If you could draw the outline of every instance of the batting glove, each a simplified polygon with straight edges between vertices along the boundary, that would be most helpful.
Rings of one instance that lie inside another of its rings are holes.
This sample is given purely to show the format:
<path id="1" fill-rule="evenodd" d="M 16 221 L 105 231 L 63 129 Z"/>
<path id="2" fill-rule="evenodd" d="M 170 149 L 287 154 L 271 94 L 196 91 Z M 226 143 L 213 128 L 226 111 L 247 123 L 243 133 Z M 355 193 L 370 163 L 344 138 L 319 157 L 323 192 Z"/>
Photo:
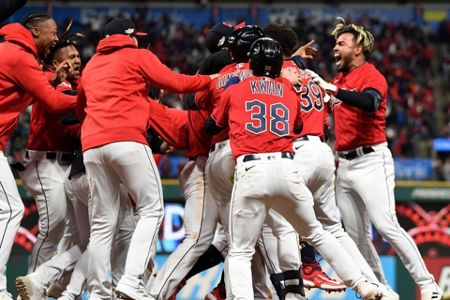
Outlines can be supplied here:
<path id="1" fill-rule="evenodd" d="M 327 82 L 323 79 L 316 73 L 308 69 L 307 71 L 306 69 L 307 74 L 311 76 L 313 81 L 326 91 L 331 91 L 332 93 L 336 93 L 338 89 L 337 86 Z"/>

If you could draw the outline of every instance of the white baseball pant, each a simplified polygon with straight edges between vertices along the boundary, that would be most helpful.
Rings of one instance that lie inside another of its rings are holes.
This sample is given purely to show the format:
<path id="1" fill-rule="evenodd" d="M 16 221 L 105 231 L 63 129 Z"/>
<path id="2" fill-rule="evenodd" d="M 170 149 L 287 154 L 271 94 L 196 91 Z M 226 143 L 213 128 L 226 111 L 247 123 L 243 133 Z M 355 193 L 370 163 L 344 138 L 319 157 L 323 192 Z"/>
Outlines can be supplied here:
<path id="1" fill-rule="evenodd" d="M 413 240 L 398 222 L 395 209 L 394 189 L 395 185 L 394 164 L 392 155 L 385 142 L 371 146 L 375 151 L 350 160 L 339 158 L 337 177 L 336 196 L 346 230 L 355 242 L 371 266 L 377 266 L 375 274 L 383 274 L 378 254 L 373 246 L 369 232 L 371 222 L 383 237 L 393 247 L 414 280 L 422 289 L 433 289 L 436 285 L 434 278 L 429 272 L 416 245 Z"/>
<path id="2" fill-rule="evenodd" d="M 255 246 L 267 213 L 268 209 L 272 208 L 281 214 L 296 230 L 305 240 L 315 247 L 336 271 L 338 275 L 347 286 L 354 287 L 365 279 L 356 265 L 335 238 L 328 232 L 323 229 L 315 217 L 313 206 L 313 199 L 311 193 L 306 187 L 296 165 L 290 159 L 282 158 L 281 153 L 254 154 L 260 159 L 243 162 L 244 155 L 237 158 L 235 181 L 231 202 L 230 225 L 230 234 L 231 242 L 229 256 L 229 275 L 233 299 L 253 299 L 253 292 L 251 288 L 252 280 L 250 269 L 250 261 L 254 253 Z"/>
<path id="3" fill-rule="evenodd" d="M 58 251 L 65 251 L 69 245 L 66 241 L 61 241 L 63 236 L 66 223 L 67 205 L 67 201 L 64 190 L 64 180 L 69 166 L 69 162 L 61 162 L 58 158 L 54 159 L 46 159 L 47 151 L 37 151 L 27 150 L 24 160 L 25 170 L 19 173 L 23 185 L 31 196 L 35 199 L 39 216 L 39 231 L 36 242 L 31 253 L 31 259 L 29 264 L 28 273 L 34 272 L 40 265 L 51 259 L 55 252 L 58 244 L 61 242 L 61 247 L 58 247 Z M 61 152 L 56 153 L 61 154 Z"/>
<path id="4" fill-rule="evenodd" d="M 212 242 L 216 228 L 218 219 L 217 204 L 211 197 L 207 185 L 204 171 L 207 158 L 206 156 L 199 156 L 194 160 L 190 160 L 183 169 L 180 175 L 180 185 L 185 197 L 185 208 L 183 221 L 185 230 L 185 237 L 181 244 L 178 245 L 176 249 L 168 258 L 162 269 L 158 271 L 157 275 L 150 288 L 150 294 L 157 299 L 168 299 L 181 281 L 185 277 L 201 255 L 208 249 Z"/>
<path id="5" fill-rule="evenodd" d="M 152 155 L 151 149 L 146 145 L 134 142 L 117 142 L 84 151 L 84 161 L 87 173 L 91 198 L 89 209 L 91 216 L 91 229 L 90 242 L 88 247 L 89 255 L 88 284 L 90 291 L 90 299 L 112 299 L 111 282 L 109 275 L 111 268 L 111 249 L 113 236 L 116 228 L 118 215 L 120 208 L 120 183 L 122 183 L 131 196 L 136 202 L 136 207 L 139 218 L 130 243 L 124 273 L 118 284 L 138 290 L 142 287 L 142 278 L 152 257 L 152 249 L 156 242 L 159 228 L 161 223 L 164 211 L 163 204 L 162 188 L 158 169 Z"/>
<path id="6" fill-rule="evenodd" d="M 119 226 L 116 231 L 114 238 L 115 242 L 115 246 L 112 250 L 112 283 L 114 287 L 118 282 L 123 273 L 128 248 L 135 225 L 133 210 L 130 203 L 128 194 L 121 184 L 120 191 L 120 196 L 121 206 L 118 221 Z M 67 196 L 74 207 L 76 212 L 76 221 L 81 245 L 85 250 L 88 244 L 90 231 L 88 207 L 90 196 L 87 174 L 78 174 L 66 180 L 65 184 Z M 63 294 L 70 299 L 75 300 L 83 291 L 86 281 L 86 277 L 88 269 L 88 251 L 84 251 L 76 264 L 69 282 Z"/>
<path id="7" fill-rule="evenodd" d="M 229 241 L 229 226 L 230 202 L 233 186 L 234 176 L 234 172 L 236 164 L 233 158 L 229 139 L 215 144 L 210 154 L 206 163 L 205 170 L 208 188 L 211 195 L 217 204 L 219 220 L 222 226 L 224 235 L 216 236 L 213 244 L 222 253 L 228 249 L 223 245 Z M 260 267 L 252 265 L 252 272 L 257 273 L 264 272 L 255 278 L 253 282 L 255 288 L 255 299 L 265 299 L 269 290 L 266 285 L 265 273 Z M 230 284 L 227 271 L 228 259 L 227 255 L 224 255 L 225 259 L 224 265 L 225 271 L 225 284 L 227 291 L 227 295 L 231 295 Z M 222 241 L 218 240 L 222 238 Z"/>
<path id="8" fill-rule="evenodd" d="M 320 137 L 308 135 L 301 140 L 295 140 L 293 147 L 295 154 L 294 161 L 298 166 L 299 171 L 307 187 L 312 193 L 314 200 L 314 210 L 317 218 L 325 230 L 329 231 L 340 243 L 358 265 L 365 276 L 370 280 L 378 283 L 378 279 L 354 242 L 344 230 L 339 217 L 339 210 L 336 203 L 335 194 L 335 164 L 333 152 L 329 145 L 321 141 Z M 387 284 L 384 280 L 382 283 Z"/>
<path id="9" fill-rule="evenodd" d="M 9 166 L 8 161 L 3 152 L 0 151 L 0 291 L 5 290 L 7 286 L 6 277 L 6 267 L 18 228 L 22 219 L 24 208 L 14 177 Z"/>

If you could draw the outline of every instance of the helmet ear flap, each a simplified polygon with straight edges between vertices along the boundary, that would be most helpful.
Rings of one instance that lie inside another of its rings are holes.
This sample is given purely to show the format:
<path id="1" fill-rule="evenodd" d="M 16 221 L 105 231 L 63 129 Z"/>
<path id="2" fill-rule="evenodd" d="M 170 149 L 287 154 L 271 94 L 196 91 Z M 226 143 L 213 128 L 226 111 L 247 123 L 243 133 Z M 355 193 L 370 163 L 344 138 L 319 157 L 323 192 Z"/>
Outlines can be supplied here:
<path id="1" fill-rule="evenodd" d="M 277 77 L 280 75 L 283 61 L 283 57 L 281 45 L 276 41 L 270 38 L 265 37 L 257 40 L 253 43 L 251 47 L 249 56 L 250 60 L 250 67 L 254 75 L 259 76 Z"/>

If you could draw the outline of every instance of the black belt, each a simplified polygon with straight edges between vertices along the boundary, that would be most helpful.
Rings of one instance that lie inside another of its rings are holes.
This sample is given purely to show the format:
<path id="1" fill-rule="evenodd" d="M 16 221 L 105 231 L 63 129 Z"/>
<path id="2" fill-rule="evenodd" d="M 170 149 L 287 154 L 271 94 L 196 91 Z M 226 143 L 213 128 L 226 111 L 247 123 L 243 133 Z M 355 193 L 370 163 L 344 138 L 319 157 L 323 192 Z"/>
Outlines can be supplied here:
<path id="1" fill-rule="evenodd" d="M 310 140 L 307 135 L 303 136 L 302 136 L 295 139 L 295 141 L 308 141 Z M 318 136 L 316 137 L 319 137 L 322 142 L 324 142 L 324 139 L 322 137 Z"/>
<path id="2" fill-rule="evenodd" d="M 363 147 L 362 149 L 362 153 L 358 153 L 358 151 L 357 150 L 353 150 L 348 152 L 338 152 L 338 156 L 345 159 L 350 160 L 352 160 L 363 155 L 371 153 L 376 151 L 371 147 Z"/>
<path id="3" fill-rule="evenodd" d="M 261 155 L 259 154 L 250 154 L 244 156 L 243 161 L 244 162 L 255 160 L 261 160 Z M 281 152 L 281 158 L 285 158 L 292 159 L 294 158 L 294 154 L 293 154 L 289 152 Z M 272 154 L 267 154 L 267 156 L 270 156 Z M 264 155 L 263 153 L 262 155 Z"/>
<path id="4" fill-rule="evenodd" d="M 58 152 L 47 152 L 45 156 L 48 159 L 57 159 L 64 162 L 69 162 L 73 159 L 74 155 L 73 153 L 61 153 L 58 158 Z"/>
<path id="5" fill-rule="evenodd" d="M 57 152 L 49 151 L 45 153 L 45 158 L 48 159 L 54 160 L 57 159 L 60 161 L 65 162 L 70 162 L 72 161 L 74 157 L 74 153 L 66 152 Z M 27 149 L 25 152 L 25 156 L 27 159 L 30 158 L 31 155 L 29 151 Z"/>

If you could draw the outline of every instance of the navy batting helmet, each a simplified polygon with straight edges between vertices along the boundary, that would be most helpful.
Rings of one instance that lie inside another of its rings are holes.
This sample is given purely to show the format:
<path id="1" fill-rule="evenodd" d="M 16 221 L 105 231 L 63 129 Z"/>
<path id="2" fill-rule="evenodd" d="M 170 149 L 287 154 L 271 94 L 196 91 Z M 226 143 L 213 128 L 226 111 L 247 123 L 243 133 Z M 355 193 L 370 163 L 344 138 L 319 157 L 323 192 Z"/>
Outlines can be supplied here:
<path id="1" fill-rule="evenodd" d="M 233 58 L 234 62 L 244 62 L 248 61 L 249 57 L 248 58 L 248 53 L 253 42 L 260 38 L 265 36 L 261 28 L 255 25 L 249 25 L 238 29 L 232 32 L 228 38 L 228 48 Z"/>
<path id="2" fill-rule="evenodd" d="M 276 41 L 270 38 L 264 37 L 257 40 L 252 44 L 249 55 L 250 63 L 250 67 L 254 75 L 259 76 L 278 77 L 281 71 L 283 62 L 283 55 L 281 45 Z"/>

